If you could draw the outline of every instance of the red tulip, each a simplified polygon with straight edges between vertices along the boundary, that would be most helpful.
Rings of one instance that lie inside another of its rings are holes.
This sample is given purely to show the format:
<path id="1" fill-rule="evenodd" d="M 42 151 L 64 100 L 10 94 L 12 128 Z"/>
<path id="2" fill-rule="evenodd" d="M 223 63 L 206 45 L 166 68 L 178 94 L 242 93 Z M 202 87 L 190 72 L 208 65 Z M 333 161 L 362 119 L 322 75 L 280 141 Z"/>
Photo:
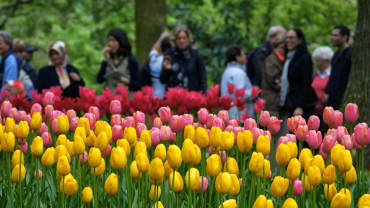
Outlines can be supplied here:
<path id="1" fill-rule="evenodd" d="M 229 116 L 228 111 L 224 110 L 222 110 L 218 112 L 217 116 L 222 119 L 222 120 L 225 124 L 228 123 L 229 119 Z"/>
<path id="2" fill-rule="evenodd" d="M 345 120 L 349 123 L 353 123 L 357 121 L 359 116 L 359 112 L 358 107 L 357 105 L 352 103 L 348 103 L 345 108 Z"/>
<path id="3" fill-rule="evenodd" d="M 42 102 L 44 106 L 47 105 L 53 105 L 55 101 L 55 96 L 53 92 L 49 91 L 47 91 L 44 95 L 42 99 Z"/>
<path id="4" fill-rule="evenodd" d="M 306 141 L 308 136 L 308 126 L 306 125 L 299 125 L 295 132 L 295 134 L 298 140 L 301 141 Z"/>
<path id="5" fill-rule="evenodd" d="M 244 129 L 247 130 L 251 130 L 253 128 L 257 127 L 256 121 L 252 118 L 249 118 L 245 120 L 244 123 Z"/>
<path id="6" fill-rule="evenodd" d="M 135 123 L 145 123 L 146 119 L 145 120 L 145 115 L 144 113 L 140 111 L 137 111 L 133 113 L 133 118 L 134 116 Z"/>
<path id="7" fill-rule="evenodd" d="M 334 126 L 333 125 L 334 115 L 334 109 L 331 107 L 325 107 L 323 113 L 323 119 L 326 124 L 330 127 Z"/>
<path id="8" fill-rule="evenodd" d="M 303 190 L 303 185 L 301 180 L 297 179 L 293 182 L 293 194 L 296 196 L 300 196 L 302 194 Z"/>
<path id="9" fill-rule="evenodd" d="M 267 127 L 268 123 L 269 125 L 270 119 L 270 115 L 268 111 L 262 111 L 260 114 L 259 121 L 261 126 L 266 127 Z"/>
<path id="10" fill-rule="evenodd" d="M 169 122 L 171 118 L 171 110 L 168 106 L 166 107 L 160 107 L 158 111 L 158 113 L 160 117 L 163 122 Z"/>
<path id="11" fill-rule="evenodd" d="M 1 108 L 1 114 L 5 117 L 11 116 L 10 115 L 12 107 L 12 105 L 10 101 L 6 100 L 2 103 Z"/>
<path id="12" fill-rule="evenodd" d="M 118 100 L 113 100 L 110 102 L 109 109 L 110 114 L 120 114 L 122 109 L 121 108 L 121 102 Z"/>
<path id="13" fill-rule="evenodd" d="M 317 132 L 313 130 L 310 130 L 308 134 L 307 140 L 306 141 L 311 148 L 314 149 L 318 149 L 320 146 L 322 142 L 322 136 L 320 131 L 317 131 Z"/>
<path id="14" fill-rule="evenodd" d="M 270 119 L 269 123 L 268 124 L 268 130 L 273 134 L 277 134 L 280 130 L 280 128 L 282 120 L 278 120 L 278 118 L 274 116 L 273 115 Z"/>
<path id="15" fill-rule="evenodd" d="M 234 93 L 235 87 L 233 84 L 227 83 L 227 86 L 228 94 L 231 95 Z"/>
<path id="16" fill-rule="evenodd" d="M 205 108 L 201 108 L 197 113 L 197 115 L 199 122 L 205 124 L 207 122 L 208 114 L 208 110 Z"/>
<path id="17" fill-rule="evenodd" d="M 38 103 L 34 103 L 31 108 L 30 114 L 32 115 L 34 112 L 38 112 L 42 114 L 42 106 Z"/>
<path id="18" fill-rule="evenodd" d="M 368 126 L 366 123 L 360 123 L 356 125 L 354 129 L 354 137 L 356 141 L 356 143 L 362 146 L 364 146 L 370 143 L 370 139 L 368 133 L 369 133 Z"/>
<path id="19" fill-rule="evenodd" d="M 320 121 L 319 117 L 315 115 L 311 115 L 309 118 L 308 123 L 308 129 L 311 130 L 315 130 L 317 131 L 319 129 L 320 125 Z"/>

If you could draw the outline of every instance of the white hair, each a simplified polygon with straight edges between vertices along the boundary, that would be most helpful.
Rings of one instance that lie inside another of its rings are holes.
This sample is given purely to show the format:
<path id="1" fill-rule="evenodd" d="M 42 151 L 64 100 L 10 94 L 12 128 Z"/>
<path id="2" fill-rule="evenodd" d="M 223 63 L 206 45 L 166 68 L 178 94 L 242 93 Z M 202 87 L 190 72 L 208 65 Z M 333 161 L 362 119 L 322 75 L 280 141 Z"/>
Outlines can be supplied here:
<path id="1" fill-rule="evenodd" d="M 330 61 L 331 61 L 332 58 L 334 53 L 332 49 L 329 47 L 327 46 L 317 47 L 313 52 L 312 55 L 314 59 L 319 58 L 323 60 Z"/>
<path id="2" fill-rule="evenodd" d="M 270 27 L 268 32 L 267 35 L 267 41 L 269 38 L 270 37 L 276 36 L 279 32 L 284 32 L 285 34 L 286 30 L 286 29 L 280 25 L 275 25 Z"/>

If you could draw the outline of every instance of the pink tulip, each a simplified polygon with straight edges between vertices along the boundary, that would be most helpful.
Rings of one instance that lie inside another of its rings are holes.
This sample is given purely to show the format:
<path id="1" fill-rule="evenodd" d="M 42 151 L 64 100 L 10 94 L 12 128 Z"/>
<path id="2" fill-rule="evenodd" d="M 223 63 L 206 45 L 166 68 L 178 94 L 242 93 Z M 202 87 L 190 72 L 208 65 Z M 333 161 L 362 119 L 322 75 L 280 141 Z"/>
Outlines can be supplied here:
<path id="1" fill-rule="evenodd" d="M 363 147 L 359 144 L 358 144 L 355 138 L 355 134 L 353 133 L 351 136 L 352 144 L 353 142 L 353 147 L 357 149 L 361 149 Z"/>
<path id="2" fill-rule="evenodd" d="M 38 112 L 42 114 L 42 106 L 38 103 L 34 103 L 31 108 L 30 114 L 32 115 L 34 112 Z"/>
<path id="3" fill-rule="evenodd" d="M 18 112 L 19 120 L 22 121 L 27 121 L 27 115 L 28 115 L 25 111 L 21 110 L 19 111 Z"/>
<path id="4" fill-rule="evenodd" d="M 343 121 L 343 115 L 341 111 L 337 110 L 335 110 L 333 120 L 332 122 L 333 128 L 337 128 L 337 127 L 342 125 Z"/>
<path id="5" fill-rule="evenodd" d="M 207 128 L 204 124 L 204 127 L 201 123 L 195 122 L 197 123 L 193 123 L 194 128 L 196 129 L 198 127 L 202 127 Z"/>
<path id="6" fill-rule="evenodd" d="M 319 150 L 319 154 L 323 157 L 324 160 L 326 160 L 328 155 L 325 151 L 324 153 L 323 147 L 324 147 L 323 143 L 322 143 Z"/>
<path id="7" fill-rule="evenodd" d="M 353 143 L 350 135 L 346 134 L 347 135 L 344 135 L 341 141 L 341 144 L 344 145 L 347 150 L 351 150 L 353 147 Z"/>
<path id="8" fill-rule="evenodd" d="M 152 126 L 158 128 L 159 128 L 163 125 L 161 120 L 160 117 L 156 117 L 153 121 L 153 122 Z"/>
<path id="9" fill-rule="evenodd" d="M 171 111 L 170 107 L 166 106 L 168 107 L 160 107 L 158 111 L 158 113 L 160 117 L 163 122 L 168 123 L 170 121 L 171 117 Z"/>
<path id="10" fill-rule="evenodd" d="M 231 133 L 234 129 L 235 128 L 231 125 L 228 125 L 225 129 L 225 131 L 230 131 Z"/>
<path id="11" fill-rule="evenodd" d="M 70 123 L 70 131 L 74 132 L 78 125 L 79 117 L 73 117 L 70 121 L 69 119 Z"/>
<path id="12" fill-rule="evenodd" d="M 37 131 L 38 135 L 42 135 L 44 132 L 48 132 L 48 126 L 44 123 L 46 122 L 42 122 L 40 129 Z"/>
<path id="13" fill-rule="evenodd" d="M 297 129 L 299 125 L 305 125 L 306 123 L 305 119 L 301 116 L 295 116 L 288 118 L 287 123 L 288 130 L 291 132 L 295 132 Z"/>
<path id="14" fill-rule="evenodd" d="M 328 129 L 327 133 L 325 134 L 330 135 L 332 135 L 337 141 L 337 130 L 335 129 Z"/>
<path id="15" fill-rule="evenodd" d="M 309 118 L 308 123 L 308 129 L 311 130 L 315 130 L 317 131 L 319 129 L 320 125 L 320 121 L 319 117 L 315 115 L 311 115 Z"/>
<path id="16" fill-rule="evenodd" d="M 53 105 L 55 101 L 55 96 L 53 92 L 49 91 L 47 91 L 44 95 L 42 99 L 42 102 L 44 106 L 47 105 Z"/>
<path id="17" fill-rule="evenodd" d="M 268 111 L 262 111 L 260 114 L 259 121 L 261 126 L 266 127 L 267 127 L 267 126 L 269 123 L 270 119 L 270 115 Z"/>
<path id="18" fill-rule="evenodd" d="M 229 119 L 229 116 L 228 111 L 224 110 L 222 110 L 218 112 L 217 116 L 222 119 L 222 120 L 225 124 L 228 123 Z"/>
<path id="19" fill-rule="evenodd" d="M 12 105 L 10 101 L 6 100 L 4 101 L 3 102 L 1 106 L 1 114 L 5 117 L 11 116 L 10 115 L 12 107 Z"/>
<path id="20" fill-rule="evenodd" d="M 58 122 L 56 118 L 52 120 L 51 125 L 52 132 L 55 134 L 58 134 L 58 130 L 59 132 L 58 127 Z"/>
<path id="21" fill-rule="evenodd" d="M 207 177 L 203 176 L 201 176 L 200 179 L 200 183 L 198 189 L 196 191 L 199 193 L 203 193 L 207 190 L 208 186 L 208 181 Z"/>
<path id="22" fill-rule="evenodd" d="M 289 142 L 289 138 L 286 136 L 281 136 L 278 140 L 278 142 L 276 146 L 276 148 L 282 143 L 288 143 Z"/>
<path id="23" fill-rule="evenodd" d="M 288 137 L 290 142 L 292 142 L 297 143 L 296 138 L 297 137 L 293 134 L 286 134 L 286 137 Z"/>
<path id="24" fill-rule="evenodd" d="M 190 114 L 184 114 L 183 117 L 184 122 L 184 126 L 193 124 L 194 120 L 193 116 Z"/>
<path id="25" fill-rule="evenodd" d="M 226 151 L 219 151 L 219 155 L 221 159 L 221 162 L 224 164 L 226 160 Z"/>
<path id="26" fill-rule="evenodd" d="M 184 128 L 184 120 L 183 116 L 176 115 L 172 115 L 171 119 L 170 120 L 170 125 L 171 129 L 175 132 L 179 132 L 183 130 Z"/>
<path id="27" fill-rule="evenodd" d="M 218 117 L 215 117 L 213 120 L 212 126 L 217 126 L 221 128 L 222 129 L 224 129 L 224 123 L 222 119 Z"/>
<path id="28" fill-rule="evenodd" d="M 121 125 L 114 125 L 112 128 L 112 138 L 114 142 L 123 137 L 123 130 Z"/>
<path id="29" fill-rule="evenodd" d="M 39 169 L 37 172 L 36 169 L 33 173 L 34 177 L 37 179 L 41 179 L 43 176 L 42 171 Z"/>
<path id="30" fill-rule="evenodd" d="M 137 123 L 136 126 L 136 131 L 139 138 L 141 134 L 141 133 L 143 130 L 147 130 L 147 128 L 145 124 L 143 123 Z"/>
<path id="31" fill-rule="evenodd" d="M 10 115 L 10 117 L 14 118 L 15 121 L 18 122 L 20 121 L 19 113 L 17 109 L 18 108 L 13 107 L 11 110 Z"/>
<path id="32" fill-rule="evenodd" d="M 49 132 L 43 132 L 41 136 L 41 137 L 43 141 L 44 146 L 47 147 L 51 146 L 52 144 L 52 140 L 51 136 Z"/>
<path id="33" fill-rule="evenodd" d="M 85 113 L 83 117 L 87 118 L 89 121 L 90 129 L 95 130 L 95 126 L 97 118 L 96 117 L 94 113 Z"/>
<path id="34" fill-rule="evenodd" d="M 258 98 L 254 104 L 254 109 L 256 113 L 259 113 L 264 109 L 265 105 L 265 100 L 261 98 Z"/>
<path id="35" fill-rule="evenodd" d="M 168 142 L 171 138 L 172 132 L 171 128 L 168 126 L 161 126 L 160 130 L 160 134 L 159 135 L 160 141 L 164 142 Z"/>
<path id="36" fill-rule="evenodd" d="M 106 150 L 102 152 L 101 153 L 102 157 L 109 157 L 112 147 L 111 144 L 108 144 Z"/>
<path id="37" fill-rule="evenodd" d="M 273 134 L 277 134 L 280 130 L 280 128 L 282 120 L 278 120 L 278 118 L 274 116 L 270 117 L 270 120 L 267 127 L 268 127 L 268 130 Z"/>
<path id="38" fill-rule="evenodd" d="M 69 109 L 66 114 L 69 120 L 70 120 L 75 117 L 76 117 L 76 111 L 72 109 Z"/>
<path id="39" fill-rule="evenodd" d="M 230 120 L 229 119 L 228 125 L 233 125 L 231 126 L 235 127 L 239 126 L 239 124 L 238 120 L 234 119 Z"/>
<path id="40" fill-rule="evenodd" d="M 118 100 L 112 100 L 110 103 L 109 110 L 110 114 L 120 114 L 122 109 L 121 108 L 121 102 Z"/>
<path id="41" fill-rule="evenodd" d="M 171 133 L 170 137 L 168 141 L 173 143 L 176 142 L 177 137 L 176 136 L 176 132 L 171 132 Z"/>
<path id="42" fill-rule="evenodd" d="M 22 148 L 19 144 L 21 143 L 21 140 L 18 140 L 17 149 L 20 149 L 25 155 L 28 151 L 28 144 L 27 140 L 23 140 L 23 143 Z"/>
<path id="43" fill-rule="evenodd" d="M 255 145 L 256 143 L 256 142 L 259 136 L 264 134 L 264 131 L 256 127 L 253 127 L 251 131 L 253 135 L 253 140 Z"/>
<path id="44" fill-rule="evenodd" d="M 98 120 L 100 119 L 100 111 L 98 107 L 94 106 L 90 106 L 88 110 L 88 112 L 94 114 L 95 115 L 95 119 Z"/>
<path id="45" fill-rule="evenodd" d="M 129 117 L 124 118 L 124 120 L 122 124 L 123 126 L 123 128 L 128 127 L 135 127 L 135 121 L 133 117 L 131 116 L 127 116 Z"/>
<path id="46" fill-rule="evenodd" d="M 61 111 L 57 110 L 53 110 L 51 116 L 51 120 L 56 119 L 58 116 L 63 115 L 64 115 Z"/>
<path id="47" fill-rule="evenodd" d="M 348 103 L 345 108 L 345 120 L 349 123 L 353 123 L 357 121 L 359 116 L 359 112 L 358 107 L 357 105 L 352 103 Z"/>
<path id="48" fill-rule="evenodd" d="M 111 121 L 112 122 L 110 122 L 112 126 L 117 125 L 121 125 L 122 123 L 122 118 L 120 114 L 114 114 L 113 116 L 112 114 Z"/>
<path id="49" fill-rule="evenodd" d="M 53 113 L 54 109 L 53 105 L 46 105 L 44 108 L 45 115 L 47 119 L 52 120 L 51 115 L 52 117 L 52 111 Z"/>
<path id="50" fill-rule="evenodd" d="M 133 118 L 134 116 L 135 123 L 145 123 L 146 119 L 145 120 L 145 115 L 144 113 L 140 111 L 137 111 L 133 113 Z"/>
<path id="51" fill-rule="evenodd" d="M 255 127 L 257 127 L 256 121 L 252 118 L 249 118 L 245 120 L 244 123 L 244 129 L 246 130 L 250 130 L 254 128 Z"/>
<path id="52" fill-rule="evenodd" d="M 86 164 L 88 161 L 88 154 L 85 150 L 83 154 L 80 154 L 80 163 L 82 164 Z"/>
<path id="53" fill-rule="evenodd" d="M 308 134 L 307 140 L 306 141 L 311 148 L 314 149 L 318 149 L 320 146 L 322 142 L 322 136 L 320 131 L 310 130 Z"/>
<path id="54" fill-rule="evenodd" d="M 329 154 L 333 146 L 337 143 L 336 138 L 329 134 L 326 134 L 323 140 L 322 146 L 323 152 L 326 152 L 324 153 Z"/>
<path id="55" fill-rule="evenodd" d="M 348 131 L 347 131 L 346 127 L 342 126 L 338 126 L 336 131 L 337 135 L 337 139 L 340 144 L 341 142 L 341 141 L 344 135 L 349 135 Z"/>
<path id="56" fill-rule="evenodd" d="M 334 121 L 334 109 L 331 107 L 325 107 L 323 113 L 323 119 L 326 124 L 330 127 L 332 127 L 334 124 L 333 119 Z"/>
<path id="57" fill-rule="evenodd" d="M 301 141 L 306 141 L 306 140 L 308 136 L 308 126 L 306 125 L 299 125 L 297 129 L 296 130 L 295 134 L 298 140 Z"/>
<path id="58" fill-rule="evenodd" d="M 297 179 L 293 182 L 293 194 L 296 196 L 300 196 L 302 194 L 303 190 L 303 185 L 301 180 Z"/>
<path id="59" fill-rule="evenodd" d="M 154 127 L 149 131 L 151 131 L 152 137 L 151 136 L 152 141 L 152 145 L 154 146 L 158 144 L 159 144 L 160 140 L 160 132 L 159 128 Z"/>
<path id="60" fill-rule="evenodd" d="M 216 117 L 216 116 L 212 114 L 208 114 L 207 116 L 206 127 L 210 129 L 212 127 L 213 123 L 213 121 Z"/>
<path id="61" fill-rule="evenodd" d="M 354 129 L 354 137 L 356 141 L 356 143 L 362 146 L 364 146 L 370 143 L 370 141 L 368 133 L 369 133 L 368 129 L 368 125 L 365 123 L 360 123 L 356 125 Z"/>
<path id="62" fill-rule="evenodd" d="M 208 110 L 206 108 L 202 108 L 197 112 L 197 116 L 200 123 L 205 124 L 207 122 L 208 116 Z"/>

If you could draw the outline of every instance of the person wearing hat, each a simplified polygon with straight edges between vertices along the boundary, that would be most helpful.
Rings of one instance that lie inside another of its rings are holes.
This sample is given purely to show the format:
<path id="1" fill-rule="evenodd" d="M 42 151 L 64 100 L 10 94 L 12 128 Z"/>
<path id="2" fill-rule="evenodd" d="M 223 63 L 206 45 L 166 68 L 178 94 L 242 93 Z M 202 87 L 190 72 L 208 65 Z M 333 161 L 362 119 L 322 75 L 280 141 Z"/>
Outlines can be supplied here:
<path id="1" fill-rule="evenodd" d="M 49 51 L 50 65 L 44 67 L 39 70 L 38 79 L 38 91 L 41 93 L 43 89 L 48 89 L 54 86 L 60 86 L 62 89 L 62 97 L 79 97 L 79 87 L 84 85 L 84 81 L 80 75 L 77 68 L 70 64 L 69 57 L 66 48 L 65 43 L 61 41 L 57 41 L 50 46 Z"/>
<path id="2" fill-rule="evenodd" d="M 26 43 L 25 42 L 25 47 L 22 53 L 21 54 L 22 58 L 28 62 L 30 62 L 32 60 L 33 52 L 37 51 L 38 49 L 31 45 L 32 44 Z"/>

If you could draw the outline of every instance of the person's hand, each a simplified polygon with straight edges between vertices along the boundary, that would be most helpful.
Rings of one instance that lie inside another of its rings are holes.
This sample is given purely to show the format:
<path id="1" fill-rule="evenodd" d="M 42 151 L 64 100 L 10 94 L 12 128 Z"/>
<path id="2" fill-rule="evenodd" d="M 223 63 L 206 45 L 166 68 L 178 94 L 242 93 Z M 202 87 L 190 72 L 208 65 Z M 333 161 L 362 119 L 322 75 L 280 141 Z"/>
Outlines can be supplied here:
<path id="1" fill-rule="evenodd" d="M 171 61 L 169 56 L 166 56 L 164 59 L 163 64 L 163 68 L 166 70 L 171 70 L 172 68 Z"/>
<path id="2" fill-rule="evenodd" d="M 322 98 L 322 102 L 325 103 L 328 101 L 328 94 L 324 93 L 323 97 Z"/>
<path id="3" fill-rule="evenodd" d="M 129 84 L 129 79 L 125 77 L 119 76 L 117 77 L 114 78 L 114 79 L 119 82 L 123 83 L 127 85 Z"/>
<path id="4" fill-rule="evenodd" d="M 69 74 L 72 80 L 79 82 L 81 80 L 80 76 L 76 73 L 74 72 L 70 72 Z"/>
<path id="5" fill-rule="evenodd" d="M 276 79 L 274 82 L 278 88 L 281 88 L 281 84 L 280 79 Z"/>
<path id="6" fill-rule="evenodd" d="M 110 50 L 112 50 L 108 47 L 104 49 L 104 60 L 107 61 L 109 59 L 110 55 Z"/>
<path id="7" fill-rule="evenodd" d="M 168 36 L 169 34 L 166 28 L 161 34 L 160 37 L 161 40 Z"/>
<path id="8" fill-rule="evenodd" d="M 303 109 L 299 107 L 298 107 L 294 110 L 293 114 L 294 116 L 298 115 L 302 115 L 303 113 Z"/>

